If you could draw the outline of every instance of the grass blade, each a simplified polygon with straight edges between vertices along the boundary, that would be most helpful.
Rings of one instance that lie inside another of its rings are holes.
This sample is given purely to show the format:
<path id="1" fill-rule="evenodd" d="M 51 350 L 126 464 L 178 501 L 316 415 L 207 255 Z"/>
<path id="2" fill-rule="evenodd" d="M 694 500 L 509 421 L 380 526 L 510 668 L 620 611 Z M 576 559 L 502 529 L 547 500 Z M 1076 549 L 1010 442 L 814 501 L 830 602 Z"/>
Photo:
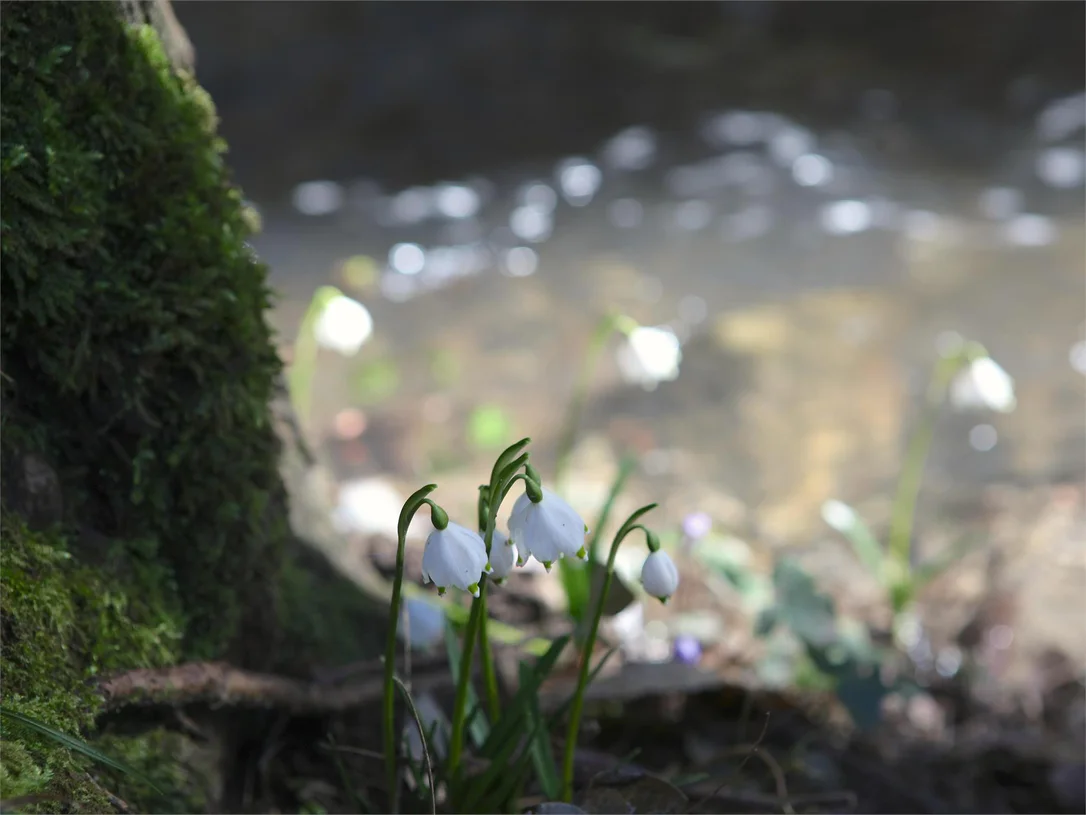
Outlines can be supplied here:
<path id="1" fill-rule="evenodd" d="M 436 791 L 434 781 L 433 768 L 424 728 L 419 714 L 409 691 L 401 679 L 397 676 L 393 676 L 393 680 L 403 695 L 407 706 L 414 719 L 419 732 L 422 745 L 424 763 L 426 768 L 431 800 L 431 809 L 432 815 L 436 815 Z"/>
<path id="2" fill-rule="evenodd" d="M 511 741 L 524 731 L 522 724 L 527 703 L 536 696 L 543 680 L 551 671 L 559 656 L 571 638 L 567 635 L 554 641 L 547 653 L 533 666 L 527 680 L 523 681 L 504 711 L 501 719 L 492 729 L 489 737 L 480 750 L 482 756 L 489 759 L 495 759 L 508 749 Z"/>
<path id="3" fill-rule="evenodd" d="M 466 812 L 483 811 L 494 812 L 507 811 L 507 804 L 513 790 L 523 784 L 532 763 L 532 757 L 528 749 L 533 740 L 543 732 L 543 722 L 541 718 L 536 720 L 522 744 L 510 753 L 511 757 L 505 760 L 493 761 L 484 772 L 472 780 L 470 787 L 465 790 L 460 811 Z M 500 777 L 500 782 L 493 792 L 488 792 Z"/>
<path id="4" fill-rule="evenodd" d="M 0 719 L 4 719 L 19 727 L 45 737 L 72 751 L 82 755 L 98 763 L 119 771 L 142 782 L 159 794 L 164 795 L 163 791 L 141 773 L 127 764 L 104 753 L 80 739 L 65 733 L 37 720 L 0 705 Z"/>
<path id="5" fill-rule="evenodd" d="M 530 755 L 541 787 L 549 800 L 556 800 L 561 792 L 561 784 L 548 733 L 542 725 L 543 717 L 539 708 L 538 696 L 534 695 L 526 705 L 526 715 L 532 735 L 527 745 L 527 750 Z M 520 679 L 523 684 L 532 681 L 532 669 L 525 663 L 520 663 Z"/>

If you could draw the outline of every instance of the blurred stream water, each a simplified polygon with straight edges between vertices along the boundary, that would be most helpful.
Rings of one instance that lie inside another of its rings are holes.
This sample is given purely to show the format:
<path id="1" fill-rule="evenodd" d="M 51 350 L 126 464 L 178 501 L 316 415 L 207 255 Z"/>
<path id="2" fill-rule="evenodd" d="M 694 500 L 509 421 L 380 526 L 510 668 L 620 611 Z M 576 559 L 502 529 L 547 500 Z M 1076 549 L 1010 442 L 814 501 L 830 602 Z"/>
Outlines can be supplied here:
<path id="1" fill-rule="evenodd" d="M 817 133 L 777 113 L 744 111 L 707 112 L 699 132 L 667 135 L 633 124 L 602 145 L 586 144 L 583 154 L 425 187 L 385 190 L 376 179 L 317 181 L 296 187 L 290 200 L 258 202 L 265 230 L 254 242 L 283 298 L 273 318 L 287 344 L 316 285 L 332 281 L 363 301 L 374 315 L 375 336 L 354 361 L 327 359 L 318 384 L 317 426 L 325 426 L 342 407 L 362 407 L 370 419 L 370 455 L 342 465 L 345 475 L 381 471 L 416 479 L 440 463 L 476 457 L 465 430 L 472 408 L 492 404 L 509 418 L 509 434 L 553 441 L 591 330 L 606 309 L 620 309 L 646 324 L 668 325 L 685 344 L 680 376 L 650 392 L 623 381 L 612 357 L 602 366 L 582 435 L 599 434 L 644 455 L 643 476 L 670 493 L 722 490 L 756 512 L 761 530 L 781 541 L 806 535 L 827 497 L 861 502 L 892 489 L 904 438 L 938 349 L 954 332 L 983 342 L 1019 383 L 1019 409 L 1009 416 L 949 415 L 941 429 L 929 479 L 935 491 L 990 482 L 1030 483 L 1081 477 L 1083 470 L 1084 271 L 1082 97 L 1053 101 L 987 177 L 882 165 L 868 135 L 844 132 Z M 889 95 L 868 100 L 874 121 L 895 113 Z M 587 480 L 607 480 L 610 465 Z"/>

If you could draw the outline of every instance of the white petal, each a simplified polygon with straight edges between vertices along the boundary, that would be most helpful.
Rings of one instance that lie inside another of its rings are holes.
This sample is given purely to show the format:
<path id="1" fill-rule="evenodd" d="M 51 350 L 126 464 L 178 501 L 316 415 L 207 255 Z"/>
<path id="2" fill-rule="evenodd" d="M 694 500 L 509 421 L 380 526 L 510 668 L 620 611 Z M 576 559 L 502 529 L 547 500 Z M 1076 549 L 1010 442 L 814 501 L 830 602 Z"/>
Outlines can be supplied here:
<path id="1" fill-rule="evenodd" d="M 666 327 L 638 326 L 629 332 L 626 342 L 618 348 L 618 361 L 624 377 L 627 381 L 641 384 L 648 389 L 654 388 L 659 382 L 673 380 L 678 377 L 682 357 L 681 344 L 672 330 Z"/>
<path id="2" fill-rule="evenodd" d="M 563 555 L 576 557 L 585 545 L 585 523 L 578 513 L 566 501 L 556 494 L 545 489 L 540 515 L 546 522 L 557 543 L 556 544 Z"/>
<path id="3" fill-rule="evenodd" d="M 319 345 L 333 350 L 347 356 L 353 356 L 369 338 L 373 331 L 373 322 L 371 314 L 362 303 L 340 294 L 333 298 L 323 309 L 314 326 L 314 335 Z"/>
<path id="4" fill-rule="evenodd" d="M 525 493 L 518 497 L 514 504 L 507 523 L 510 536 L 515 539 L 519 533 L 523 531 L 523 528 L 526 517 L 526 512 L 532 504 L 528 495 Z"/>
<path id="5" fill-rule="evenodd" d="M 559 496 L 544 487 L 542 500 L 538 504 L 531 502 L 526 493 L 519 497 L 509 518 L 508 525 L 512 539 L 517 545 L 522 558 L 527 559 L 530 555 L 545 565 L 566 556 L 579 556 L 584 548 L 585 524 L 575 510 Z"/>
<path id="6" fill-rule="evenodd" d="M 428 538 L 423 557 L 423 573 L 440 588 L 452 586 L 465 590 L 470 590 L 479 583 L 487 562 L 484 540 L 476 533 L 455 523 L 449 523 L 445 530 L 434 530 Z"/>
<path id="7" fill-rule="evenodd" d="M 959 409 L 975 409 L 979 408 L 1008 413 L 1013 411 L 1017 405 L 1014 389 L 1014 381 L 1001 366 L 989 357 L 983 356 L 976 359 L 957 375 L 952 385 L 950 396 L 952 405 Z"/>
<path id="8" fill-rule="evenodd" d="M 646 591 L 651 595 L 664 600 L 674 594 L 678 587 L 679 579 L 677 568 L 669 556 L 665 552 L 657 550 L 649 555 L 642 568 L 641 581 Z"/>
<path id="9" fill-rule="evenodd" d="M 492 568 L 491 577 L 497 580 L 505 579 L 512 570 L 517 559 L 517 547 L 502 534 L 495 531 L 492 543 L 489 562 Z"/>
<path id="10" fill-rule="evenodd" d="M 979 393 L 987 406 L 996 411 L 1007 412 L 1014 409 L 1015 401 L 1013 380 L 999 364 L 989 357 L 981 357 L 973 362 L 971 366 L 972 377 Z"/>

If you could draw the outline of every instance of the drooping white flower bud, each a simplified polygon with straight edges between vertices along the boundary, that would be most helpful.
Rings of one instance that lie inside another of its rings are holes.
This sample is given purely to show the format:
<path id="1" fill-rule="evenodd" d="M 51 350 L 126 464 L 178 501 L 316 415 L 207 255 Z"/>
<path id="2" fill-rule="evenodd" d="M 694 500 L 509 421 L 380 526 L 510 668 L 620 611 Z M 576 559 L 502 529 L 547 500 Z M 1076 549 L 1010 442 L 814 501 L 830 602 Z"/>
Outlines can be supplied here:
<path id="1" fill-rule="evenodd" d="M 492 568 L 491 576 L 498 584 L 502 583 L 512 570 L 517 560 L 517 549 L 514 543 L 501 531 L 495 530 L 493 534 L 489 561 Z"/>
<path id="2" fill-rule="evenodd" d="M 618 360 L 621 371 L 626 381 L 639 384 L 647 390 L 653 390 L 660 382 L 675 380 L 678 376 L 682 356 L 681 343 L 673 331 L 666 327 L 638 326 L 628 331 L 626 341 L 618 350 Z"/>
<path id="3" fill-rule="evenodd" d="M 660 599 L 664 604 L 675 593 L 679 584 L 679 576 L 678 571 L 670 556 L 660 550 L 650 553 L 642 568 L 641 577 L 642 585 L 649 594 Z"/>
<path id="4" fill-rule="evenodd" d="M 484 540 L 477 533 L 451 521 L 445 529 L 435 529 L 428 537 L 423 555 L 422 574 L 424 582 L 434 582 L 442 595 L 450 585 L 479 596 L 479 583 L 483 574 L 488 568 L 488 560 Z"/>
<path id="5" fill-rule="evenodd" d="M 975 357 L 955 378 L 951 390 L 951 400 L 954 406 L 960 409 L 983 408 L 1004 413 L 1012 413 L 1016 406 L 1016 400 L 1013 380 L 1007 372 L 988 355 Z"/>
<path id="6" fill-rule="evenodd" d="M 548 571 L 554 562 L 564 556 L 586 558 L 585 539 L 586 525 L 577 512 L 563 499 L 546 488 L 542 488 L 542 499 L 539 503 L 532 502 L 527 492 L 519 497 L 515 503 L 508 522 L 510 537 L 517 547 L 521 558 L 535 557 Z"/>
<path id="7" fill-rule="evenodd" d="M 323 308 L 314 326 L 314 334 L 318 344 L 322 347 L 330 349 L 346 356 L 354 356 L 373 333 L 373 319 L 367 308 L 361 303 L 342 294 L 333 297 Z"/>

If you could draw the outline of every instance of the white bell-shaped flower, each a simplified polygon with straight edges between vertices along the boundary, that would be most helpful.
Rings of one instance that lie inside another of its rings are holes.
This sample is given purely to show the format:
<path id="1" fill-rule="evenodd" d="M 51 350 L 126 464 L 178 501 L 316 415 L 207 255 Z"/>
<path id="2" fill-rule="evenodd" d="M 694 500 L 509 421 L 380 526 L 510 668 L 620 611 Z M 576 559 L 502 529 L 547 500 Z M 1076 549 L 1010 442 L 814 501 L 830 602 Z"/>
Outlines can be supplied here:
<path id="1" fill-rule="evenodd" d="M 533 555 L 549 571 L 552 563 L 565 556 L 586 558 L 585 537 L 587 527 L 577 512 L 561 497 L 547 489 L 542 488 L 543 499 L 538 503 L 532 502 L 527 493 L 520 496 L 515 503 L 508 521 L 509 536 L 517 547 L 520 557 L 524 560 Z"/>
<path id="2" fill-rule="evenodd" d="M 373 319 L 367 308 L 362 303 L 341 294 L 335 296 L 325 305 L 316 321 L 314 328 L 315 338 L 321 347 L 328 348 L 346 356 L 354 356 L 371 336 L 373 331 Z"/>
<path id="3" fill-rule="evenodd" d="M 498 583 L 503 583 L 512 570 L 517 561 L 517 547 L 502 531 L 495 530 L 493 534 L 489 560 L 491 568 L 491 578 Z"/>
<path id="4" fill-rule="evenodd" d="M 484 541 L 476 532 L 450 521 L 444 530 L 436 529 L 428 536 L 423 556 L 422 575 L 424 583 L 433 581 L 442 595 L 449 586 L 465 590 L 478 597 L 481 577 L 488 569 L 488 559 Z"/>
<path id="5" fill-rule="evenodd" d="M 1011 413 L 1016 407 L 1014 382 L 1008 373 L 989 356 L 978 356 L 956 376 L 951 389 L 951 401 L 955 407 L 961 409 L 980 408 L 1005 413 Z"/>
<path id="6" fill-rule="evenodd" d="M 626 342 L 618 348 L 618 361 L 622 374 L 627 382 L 639 384 L 647 390 L 655 389 L 660 382 L 673 380 L 678 377 L 682 356 L 681 343 L 673 331 L 667 327 L 637 326 L 627 333 Z"/>
<path id="7" fill-rule="evenodd" d="M 669 555 L 660 549 L 649 554 L 642 568 L 641 575 L 641 582 L 646 591 L 651 595 L 666 603 L 669 597 L 675 593 L 679 584 L 679 576 L 677 568 Z"/>

